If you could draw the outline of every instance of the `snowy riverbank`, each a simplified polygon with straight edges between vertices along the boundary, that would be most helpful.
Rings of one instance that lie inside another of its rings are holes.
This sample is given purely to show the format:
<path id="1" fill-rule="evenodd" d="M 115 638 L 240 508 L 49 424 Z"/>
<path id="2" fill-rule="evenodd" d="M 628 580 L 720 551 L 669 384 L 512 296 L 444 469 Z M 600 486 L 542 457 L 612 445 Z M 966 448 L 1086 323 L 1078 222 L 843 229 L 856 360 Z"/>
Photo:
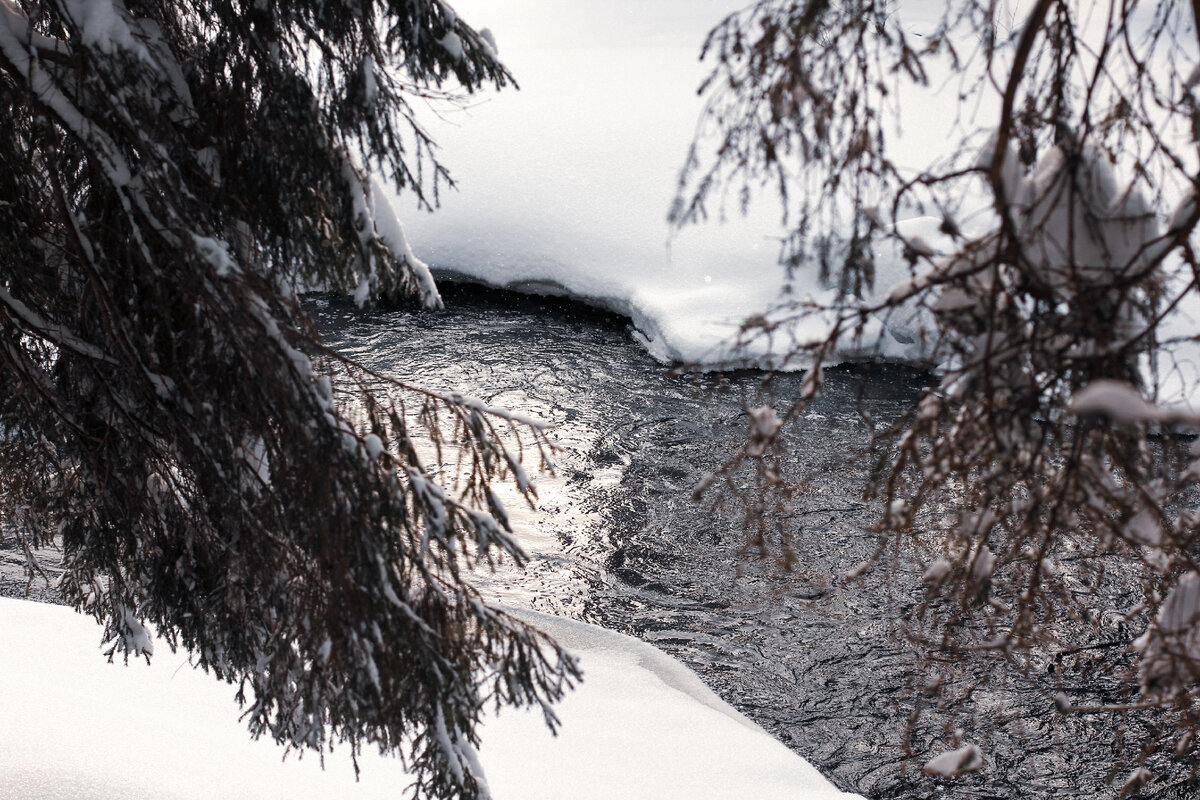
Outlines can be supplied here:
<path id="1" fill-rule="evenodd" d="M 474 98 L 467 109 L 442 109 L 426 121 L 459 188 L 441 194 L 441 208 L 431 215 L 417 211 L 406 198 L 393 199 L 416 254 L 436 270 L 500 288 L 576 297 L 631 318 L 649 352 L 660 361 L 723 362 L 729 354 L 724 346 L 742 321 L 778 299 L 784 276 L 778 264 L 779 240 L 785 233 L 776 200 L 768 194 L 742 214 L 734 197 L 706 223 L 673 232 L 666 219 L 702 106 L 696 91 L 708 68 L 697 60 L 706 32 L 720 19 L 743 4 L 726 0 L 664 0 L 653 4 L 581 2 L 468 2 L 454 4 L 466 19 L 495 32 L 501 58 L 517 78 L 521 90 Z M 907 263 L 894 254 L 880 254 L 877 284 L 882 291 L 910 276 Z M 832 303 L 835 296 L 810 269 L 793 281 L 794 294 Z M 879 354 L 896 359 L 921 355 L 909 344 L 883 331 Z M 822 334 L 824 325 L 815 320 L 801 335 Z M 748 355 L 761 356 L 765 348 L 753 348 Z"/>
<path id="2" fill-rule="evenodd" d="M 183 653 L 172 654 L 161 642 L 152 664 L 109 665 L 99 651 L 100 629 L 90 620 L 60 606 L 0 598 L 0 676 L 0 708 L 4 708 L 0 737 L 0 798 L 7 800 L 102 800 L 136 797 L 182 800 L 189 798 L 288 798 L 398 798 L 408 781 L 398 762 L 369 752 L 361 758 L 362 780 L 356 784 L 346 751 L 327 758 L 324 772 L 315 757 L 281 759 L 282 751 L 269 741 L 252 742 L 238 718 L 233 689 L 190 667 Z M 695 800 L 751 797 L 757 800 L 830 800 L 854 797 L 840 793 L 804 761 L 714 695 L 689 669 L 647 644 L 591 625 L 531 613 L 534 621 L 580 656 L 586 682 L 561 704 L 562 731 L 551 737 L 537 714 L 509 710 L 485 722 L 480 756 L 496 800 L 611 800 Z"/>
<path id="3" fill-rule="evenodd" d="M 743 216 L 736 190 L 701 224 L 672 232 L 666 217 L 703 107 L 696 91 L 710 66 L 697 61 L 706 34 L 722 17 L 744 5 L 732 0 L 661 0 L 657 3 L 460 0 L 454 6 L 467 19 L 494 32 L 501 57 L 520 83 L 520 90 L 473 98 L 466 109 L 444 108 L 426 115 L 426 124 L 459 187 L 441 194 L 442 207 L 434 214 L 419 213 L 406 198 L 393 199 L 415 252 L 443 275 L 536 294 L 565 294 L 631 318 L 642 344 L 658 361 L 726 365 L 732 355 L 760 360 L 768 350 L 764 344 L 733 355 L 726 346 L 742 321 L 778 301 L 785 277 L 777 262 L 779 238 L 785 234 L 776 197 L 764 189 Z M 899 89 L 900 124 L 890 142 L 890 154 L 903 169 L 924 169 L 955 140 L 983 144 L 999 106 L 999 93 L 985 93 L 972 101 L 975 121 L 960 118 L 955 82 L 935 74 L 926 90 Z M 916 320 L 901 312 L 877 323 L 839 356 L 923 362 L 928 353 Z M 1158 400 L 1173 404 L 1195 394 L 1200 382 L 1200 346 L 1183 341 L 1159 357 Z M 911 267 L 893 245 L 875 252 L 877 298 L 912 278 Z M 910 210 L 899 227 L 904 237 L 921 239 L 936 252 L 950 252 L 952 242 L 937 232 L 941 221 Z M 1200 317 L 1200 298 L 1193 293 L 1163 323 L 1160 340 L 1166 342 L 1191 336 Z M 790 297 L 829 305 L 837 295 L 818 279 L 816 266 L 797 271 L 790 281 Z M 908 30 L 916 36 L 934 25 L 944 4 L 935 0 L 905 0 L 898 9 Z M 989 218 L 987 197 L 965 198 L 959 225 L 966 232 Z M 780 338 L 810 339 L 825 334 L 826 323 L 812 317 Z"/>

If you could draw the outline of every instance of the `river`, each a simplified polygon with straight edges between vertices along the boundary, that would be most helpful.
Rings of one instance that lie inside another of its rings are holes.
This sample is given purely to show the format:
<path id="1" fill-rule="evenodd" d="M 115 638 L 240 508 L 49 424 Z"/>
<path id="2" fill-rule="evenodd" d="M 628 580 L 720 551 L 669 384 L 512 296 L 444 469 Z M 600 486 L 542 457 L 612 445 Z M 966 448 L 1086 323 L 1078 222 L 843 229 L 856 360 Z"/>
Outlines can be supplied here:
<path id="1" fill-rule="evenodd" d="M 760 373 L 676 374 L 653 360 L 636 342 L 628 320 L 566 301 L 452 286 L 446 290 L 447 311 L 432 313 L 386 308 L 363 313 L 347 303 L 324 303 L 318 310 L 319 325 L 332 344 L 382 372 L 418 385 L 459 391 L 550 422 L 560 450 L 557 475 L 541 477 L 539 511 L 518 516 L 518 528 L 532 559 L 525 569 L 477 575 L 484 590 L 498 599 L 592 622 L 647 640 L 689 665 L 720 695 L 799 752 L 844 789 L 884 800 L 939 797 L 1070 798 L 1117 796 L 1107 774 L 1136 755 L 1136 742 L 1113 746 L 1113 718 L 1103 715 L 1061 716 L 1035 683 L 991 666 L 959 665 L 981 687 L 953 718 L 941 713 L 923 691 L 927 671 L 905 642 L 901 616 L 921 598 L 919 571 L 877 569 L 850 583 L 844 576 L 871 556 L 877 541 L 870 528 L 875 510 L 861 500 L 871 428 L 896 420 L 929 376 L 898 365 L 828 369 L 823 394 L 787 432 L 793 459 L 788 477 L 806 486 L 790 516 L 799 561 L 789 572 L 745 549 L 738 511 L 698 505 L 690 495 L 702 476 L 745 440 L 747 408 L 767 402 Z M 985 769 L 955 782 L 937 782 L 920 772 L 921 762 L 942 749 L 955 726 L 985 749 Z M 781 401 L 797 391 L 801 375 L 781 375 L 769 387 Z M 1182 798 L 1193 789 L 1170 783 L 1148 787 L 1143 796 Z M 928 707 L 916 726 L 909 723 L 917 706 Z"/>
<path id="2" fill-rule="evenodd" d="M 1113 719 L 1105 715 L 1058 716 L 1049 697 L 1019 676 L 974 663 L 955 665 L 976 682 L 975 696 L 951 719 L 925 694 L 926 670 L 905 642 L 901 616 L 920 599 L 919 569 L 871 570 L 854 582 L 844 576 L 874 552 L 873 508 L 861 500 L 871 428 L 898 418 L 929 376 L 897 365 L 828 369 L 823 393 L 787 432 L 792 458 L 787 478 L 805 485 L 789 516 L 799 560 L 789 572 L 745 549 L 736 508 L 714 509 L 692 501 L 692 489 L 725 455 L 741 444 L 748 424 L 744 409 L 767 402 L 760 373 L 677 374 L 657 363 L 638 345 L 627 320 L 564 300 L 528 297 L 454 285 L 443 287 L 448 309 L 439 313 L 387 307 L 363 312 L 343 301 L 316 301 L 312 308 L 327 342 L 378 371 L 431 389 L 452 389 L 552 423 L 558 471 L 538 478 L 539 508 L 514 514 L 515 526 L 531 559 L 524 569 L 477 570 L 476 580 L 486 594 L 502 602 L 581 619 L 640 637 L 683 661 L 724 698 L 802 755 L 842 788 L 881 800 L 917 798 L 1116 798 L 1108 773 L 1126 774 L 1138 741 L 1114 745 Z M 943 749 L 955 727 L 984 748 L 985 769 L 954 782 L 936 781 L 920 772 L 920 763 Z M 0 544 L 0 594 L 22 594 L 24 582 L 13 578 L 20 560 L 10 541 Z M 1140 795 L 1166 800 L 1193 796 L 1194 789 L 1178 781 L 1158 781 Z M 801 375 L 776 376 L 770 390 L 784 399 L 797 390 Z M 36 599 L 54 599 L 41 582 L 34 582 Z M 917 707 L 930 706 L 916 725 L 909 724 Z M 1085 674 L 1090 666 L 1077 658 L 1070 667 Z"/>

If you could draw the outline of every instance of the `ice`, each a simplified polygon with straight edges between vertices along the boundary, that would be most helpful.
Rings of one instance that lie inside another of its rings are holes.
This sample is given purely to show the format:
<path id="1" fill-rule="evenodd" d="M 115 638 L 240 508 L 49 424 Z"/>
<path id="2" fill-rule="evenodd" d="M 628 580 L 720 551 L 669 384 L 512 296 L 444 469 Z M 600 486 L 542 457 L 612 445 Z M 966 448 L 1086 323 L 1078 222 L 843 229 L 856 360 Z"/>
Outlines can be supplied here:
<path id="1" fill-rule="evenodd" d="M 64 607 L 0 598 L 0 628 L 5 644 L 0 650 L 0 704 L 5 722 L 0 728 L 0 796 L 28 800 L 106 800 L 132 797 L 279 800 L 399 797 L 408 781 L 398 761 L 369 751 L 361 756 L 362 779 L 358 783 L 345 748 L 327 757 L 324 771 L 315 757 L 281 759 L 282 751 L 270 741 L 251 741 L 239 719 L 232 688 L 188 666 L 186 658 L 161 646 L 152 663 L 108 664 L 96 646 L 102 634 L 94 622 Z M 685 667 L 649 645 L 590 625 L 526 612 L 520 612 L 580 656 L 586 681 L 558 707 L 563 725 L 557 738 L 547 731 L 540 712 L 506 710 L 484 722 L 479 759 L 496 800 L 611 800 L 723 800 L 735 796 L 763 800 L 828 800 L 847 798 L 804 761 L 715 696 Z"/>

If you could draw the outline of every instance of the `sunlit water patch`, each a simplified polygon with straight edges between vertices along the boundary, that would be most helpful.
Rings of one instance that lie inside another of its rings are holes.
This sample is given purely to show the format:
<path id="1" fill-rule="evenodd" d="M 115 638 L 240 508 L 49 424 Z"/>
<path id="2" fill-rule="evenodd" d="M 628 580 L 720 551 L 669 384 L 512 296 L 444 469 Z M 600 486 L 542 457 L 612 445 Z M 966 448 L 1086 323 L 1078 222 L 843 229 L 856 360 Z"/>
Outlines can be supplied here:
<path id="1" fill-rule="evenodd" d="M 748 409 L 766 402 L 759 372 L 677 376 L 653 360 L 635 340 L 629 322 L 570 302 L 446 286 L 447 311 L 434 313 L 385 308 L 365 313 L 339 302 L 319 306 L 319 321 L 331 343 L 376 369 L 414 384 L 458 391 L 554 424 L 550 436 L 560 449 L 557 474 L 538 477 L 538 511 L 515 515 L 519 538 L 532 556 L 527 568 L 478 569 L 475 580 L 486 594 L 514 604 L 580 619 L 643 638 L 686 663 L 723 697 L 809 760 L 843 788 L 879 800 L 939 797 L 1043 798 L 1109 796 L 1105 776 L 1125 753 L 1112 744 L 1112 719 L 1102 715 L 1061 717 L 1041 693 L 1018 677 L 973 662 L 956 665 L 981 688 L 975 702 L 951 722 L 933 708 L 916 730 L 908 727 L 915 709 L 924 703 L 925 670 L 906 644 L 899 619 L 923 597 L 919 571 L 872 571 L 850 586 L 844 576 L 870 556 L 877 542 L 871 527 L 878 511 L 861 500 L 871 430 L 897 419 L 929 377 L 903 367 L 829 369 L 823 395 L 788 430 L 788 478 L 805 486 L 789 516 L 799 560 L 788 573 L 746 551 L 737 509 L 699 506 L 691 495 L 702 476 L 745 439 Z M 951 787 L 922 774 L 920 757 L 941 750 L 949 723 L 985 745 L 985 769 Z M 1071 662 L 1101 690 L 1112 682 L 1100 669 L 1080 655 Z M 777 406 L 796 392 L 803 375 L 789 374 L 774 379 Z M 1168 784 L 1144 796 L 1166 799 L 1183 796 Z"/>

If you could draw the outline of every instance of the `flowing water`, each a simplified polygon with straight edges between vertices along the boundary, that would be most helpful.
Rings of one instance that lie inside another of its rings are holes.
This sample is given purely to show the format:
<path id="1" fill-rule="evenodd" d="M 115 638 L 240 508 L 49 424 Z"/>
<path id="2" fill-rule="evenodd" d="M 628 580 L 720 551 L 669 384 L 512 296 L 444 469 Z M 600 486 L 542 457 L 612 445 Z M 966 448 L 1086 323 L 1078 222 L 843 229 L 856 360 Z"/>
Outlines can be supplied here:
<path id="1" fill-rule="evenodd" d="M 479 574 L 484 590 L 502 600 L 596 623 L 649 641 L 686 663 L 723 697 L 811 761 L 843 788 L 874 798 L 987 797 L 991 798 L 1116 797 L 1108 773 L 1127 775 L 1137 745 L 1113 746 L 1113 719 L 1102 715 L 1061 717 L 1046 694 L 1004 671 L 958 664 L 979 684 L 973 700 L 953 718 L 928 708 L 917 725 L 909 725 L 916 707 L 932 705 L 923 691 L 927 671 L 906 644 L 896 619 L 920 599 L 919 573 L 873 570 L 848 586 L 844 575 L 870 557 L 877 543 L 870 527 L 875 510 L 861 500 L 871 426 L 885 425 L 903 412 L 929 376 L 903 367 L 828 369 L 823 394 L 787 432 L 793 457 L 789 477 L 805 486 L 789 517 L 800 561 L 788 572 L 746 550 L 738 511 L 701 506 L 690 497 L 701 477 L 746 440 L 746 408 L 764 403 L 761 374 L 676 375 L 651 359 L 635 342 L 628 322 L 566 301 L 530 298 L 456 286 L 447 293 L 448 311 L 431 314 L 399 310 L 359 311 L 344 303 L 323 304 L 317 315 L 329 341 L 376 369 L 414 384 L 456 390 L 550 422 L 560 452 L 557 475 L 541 477 L 539 510 L 519 516 L 518 529 L 532 559 L 525 569 Z M 986 768 L 957 782 L 938 782 L 920 773 L 920 763 L 946 746 L 955 727 L 985 748 Z M 1161 782 L 1143 794 L 1161 798 L 1192 796 L 1187 784 Z M 776 376 L 771 389 L 781 401 L 798 390 L 801 375 Z M 1085 673 L 1094 666 L 1078 657 L 1069 668 Z"/>
<path id="2" fill-rule="evenodd" d="M 787 432 L 792 457 L 788 477 L 805 486 L 789 515 L 799 562 L 788 572 L 746 550 L 737 510 L 703 507 L 690 496 L 703 475 L 744 442 L 747 408 L 764 403 L 761 374 L 677 375 L 654 361 L 636 344 L 627 321 L 571 303 L 448 286 L 444 313 L 385 308 L 363 313 L 345 302 L 317 302 L 313 309 L 328 342 L 380 372 L 429 389 L 452 389 L 548 422 L 559 450 L 556 474 L 538 476 L 539 509 L 514 514 L 515 526 L 531 559 L 523 571 L 510 566 L 475 573 L 484 592 L 503 602 L 582 619 L 640 637 L 685 662 L 722 696 L 816 765 L 842 788 L 873 798 L 1116 798 L 1107 774 L 1128 774 L 1137 743 L 1113 745 L 1113 719 L 1101 715 L 1061 717 L 1051 699 L 1010 674 L 971 664 L 954 665 L 977 682 L 974 700 L 952 720 L 933 706 L 912 726 L 914 709 L 930 704 L 923 690 L 928 674 L 906 643 L 896 620 L 920 598 L 919 572 L 873 570 L 849 584 L 844 575 L 872 555 L 877 542 L 870 528 L 875 509 L 861 500 L 870 430 L 900 415 L 929 376 L 900 367 L 828 369 L 823 394 Z M 956 782 L 935 781 L 919 771 L 922 761 L 945 747 L 955 727 L 984 748 L 985 769 Z M 10 540 L 0 544 L 0 594 L 21 593 Z M 1159 780 L 1141 795 L 1165 800 L 1195 796 L 1195 785 Z M 1092 682 L 1097 665 L 1082 654 L 1059 669 Z M 797 391 L 800 375 L 776 377 L 772 389 L 781 400 Z"/>

